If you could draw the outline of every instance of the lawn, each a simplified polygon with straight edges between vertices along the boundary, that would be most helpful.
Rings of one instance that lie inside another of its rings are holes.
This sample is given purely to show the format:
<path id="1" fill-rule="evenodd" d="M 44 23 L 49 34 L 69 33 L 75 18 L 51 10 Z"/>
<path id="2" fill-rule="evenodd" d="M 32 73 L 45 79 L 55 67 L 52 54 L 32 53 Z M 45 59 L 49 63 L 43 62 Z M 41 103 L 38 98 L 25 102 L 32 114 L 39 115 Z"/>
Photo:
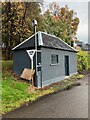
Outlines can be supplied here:
<path id="1" fill-rule="evenodd" d="M 65 81 L 58 82 L 54 84 L 49 85 L 51 86 L 46 87 L 43 89 L 42 90 L 34 88 L 29 83 L 22 80 L 18 79 L 15 76 L 12 71 L 13 62 L 11 61 L 3 61 L 2 64 L 2 112 L 3 114 L 16 108 L 21 106 L 21 105 L 31 101 L 34 101 L 40 97 L 45 95 L 48 94 L 55 93 L 53 92 L 59 91 L 66 88 L 71 85 L 75 83 L 76 81 L 77 80 L 84 77 L 83 75 L 78 75 L 78 74 L 73 76 L 69 78 L 64 80 Z"/>

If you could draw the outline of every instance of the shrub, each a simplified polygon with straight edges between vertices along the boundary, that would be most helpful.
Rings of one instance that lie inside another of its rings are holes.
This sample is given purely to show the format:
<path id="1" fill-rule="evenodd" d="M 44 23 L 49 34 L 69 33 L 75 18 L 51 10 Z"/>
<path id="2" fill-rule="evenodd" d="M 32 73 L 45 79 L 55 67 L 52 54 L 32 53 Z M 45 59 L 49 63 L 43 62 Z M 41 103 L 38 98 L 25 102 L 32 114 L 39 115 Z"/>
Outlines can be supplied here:
<path id="1" fill-rule="evenodd" d="M 10 61 L 2 61 L 2 71 L 8 70 L 12 70 L 13 66 L 13 61 L 9 60 Z"/>
<path id="2" fill-rule="evenodd" d="M 87 70 L 89 67 L 88 62 L 89 60 L 89 56 L 88 52 L 84 51 L 79 51 L 77 54 L 77 63 L 78 71 L 80 71 Z"/>

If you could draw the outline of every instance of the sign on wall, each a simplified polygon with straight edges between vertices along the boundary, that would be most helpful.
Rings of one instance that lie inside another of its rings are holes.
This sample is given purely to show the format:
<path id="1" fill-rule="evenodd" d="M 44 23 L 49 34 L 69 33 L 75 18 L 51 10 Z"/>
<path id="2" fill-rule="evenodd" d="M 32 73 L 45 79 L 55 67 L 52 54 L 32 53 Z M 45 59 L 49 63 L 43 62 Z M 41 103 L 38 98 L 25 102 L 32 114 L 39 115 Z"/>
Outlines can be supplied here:
<path id="1" fill-rule="evenodd" d="M 36 50 L 26 50 L 26 51 L 28 54 L 31 60 L 31 69 L 33 69 L 33 58 Z"/>
<path id="2" fill-rule="evenodd" d="M 33 59 L 35 52 L 35 50 L 26 50 L 31 60 Z"/>

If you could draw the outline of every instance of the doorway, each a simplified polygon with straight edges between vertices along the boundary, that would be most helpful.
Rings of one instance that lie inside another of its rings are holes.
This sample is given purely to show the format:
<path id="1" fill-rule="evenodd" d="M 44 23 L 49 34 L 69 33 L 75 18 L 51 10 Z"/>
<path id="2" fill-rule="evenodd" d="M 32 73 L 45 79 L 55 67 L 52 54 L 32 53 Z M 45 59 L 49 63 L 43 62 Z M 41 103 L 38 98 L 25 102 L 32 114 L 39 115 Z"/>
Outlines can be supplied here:
<path id="1" fill-rule="evenodd" d="M 65 76 L 69 76 L 69 56 L 65 56 Z"/>

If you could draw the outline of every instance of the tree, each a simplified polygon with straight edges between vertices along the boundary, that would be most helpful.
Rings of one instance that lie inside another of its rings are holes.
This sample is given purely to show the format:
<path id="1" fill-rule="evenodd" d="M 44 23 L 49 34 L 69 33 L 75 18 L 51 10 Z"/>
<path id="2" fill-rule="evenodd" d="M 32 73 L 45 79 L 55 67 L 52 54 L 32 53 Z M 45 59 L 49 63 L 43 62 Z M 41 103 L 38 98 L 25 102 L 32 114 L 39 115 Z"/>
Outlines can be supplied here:
<path id="1" fill-rule="evenodd" d="M 40 3 L 32 2 L 6 2 L 2 3 L 2 40 L 4 41 L 2 41 L 5 45 L 5 49 L 3 51 L 5 54 L 5 59 L 8 60 L 12 58 L 12 55 L 11 50 L 14 46 L 18 44 L 27 38 L 31 35 L 33 34 L 32 24 L 32 20 L 36 18 L 39 23 L 43 20 L 40 19 L 42 19 L 40 14 L 41 12 Z M 37 29 L 40 28 L 42 28 L 42 26 L 38 26 Z"/>
<path id="2" fill-rule="evenodd" d="M 59 37 L 66 42 L 71 45 L 73 37 L 76 37 L 76 33 L 78 28 L 79 21 L 79 17 L 78 19 L 76 12 L 72 11 L 74 10 L 69 10 L 69 7 L 68 9 L 67 4 L 65 7 L 61 7 L 56 3 L 54 2 L 50 4 L 49 8 L 44 14 L 45 28 L 48 33 L 53 34 L 54 34 Z"/>
<path id="3" fill-rule="evenodd" d="M 5 50 L 4 48 L 3 52 L 5 55 L 5 59 L 8 60 L 12 58 L 12 56 L 11 49 L 18 44 L 30 36 L 34 33 L 34 31 L 32 27 L 32 20 L 35 19 L 36 19 L 38 23 L 37 30 L 42 31 L 46 31 L 51 34 L 54 34 L 59 37 L 63 40 L 70 44 L 73 37 L 76 37 L 76 34 L 79 22 L 79 18 L 77 17 L 75 12 L 73 10 L 69 10 L 69 9 L 67 6 L 63 7 L 58 6 L 55 2 L 51 4 L 50 5 L 49 9 L 42 15 L 41 14 L 41 9 L 42 1 L 41 3 L 31 2 L 3 2 L 2 5 L 2 41 L 5 45 Z"/>

